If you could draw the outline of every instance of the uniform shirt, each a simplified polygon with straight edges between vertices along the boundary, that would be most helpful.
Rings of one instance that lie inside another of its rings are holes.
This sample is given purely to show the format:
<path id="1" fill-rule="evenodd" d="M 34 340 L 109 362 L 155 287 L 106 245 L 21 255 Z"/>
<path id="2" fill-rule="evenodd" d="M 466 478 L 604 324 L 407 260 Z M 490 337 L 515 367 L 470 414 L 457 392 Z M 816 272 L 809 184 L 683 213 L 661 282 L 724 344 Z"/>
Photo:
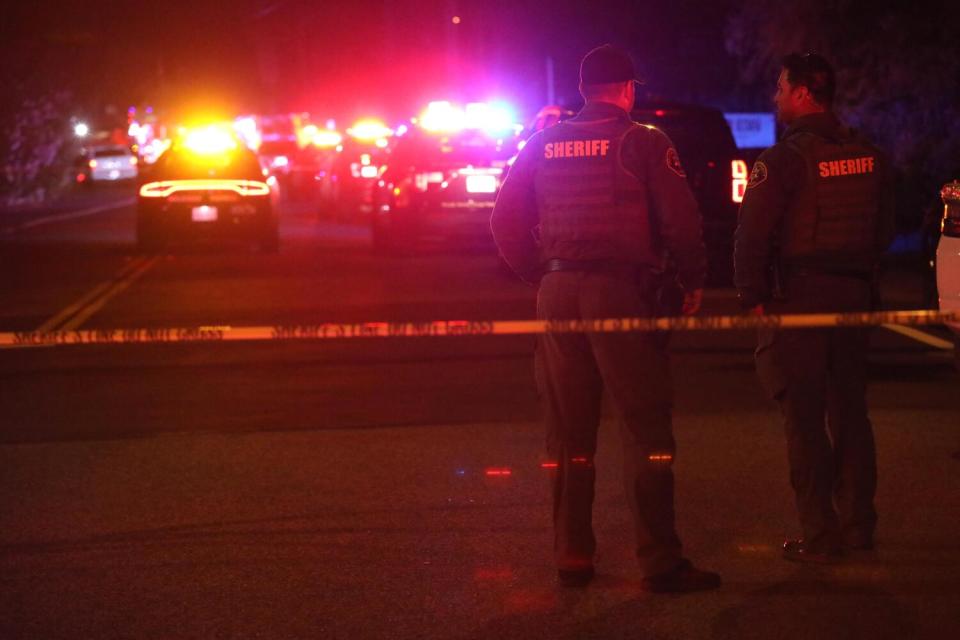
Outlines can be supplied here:
<path id="1" fill-rule="evenodd" d="M 648 194 L 647 203 L 638 207 L 638 216 L 648 210 L 657 237 L 652 237 L 642 246 L 637 246 L 629 262 L 656 268 L 662 266 L 664 250 L 669 254 L 676 266 L 681 284 L 688 290 L 703 288 L 706 269 L 706 254 L 702 238 L 702 223 L 699 210 L 679 163 L 672 143 L 666 135 L 653 127 L 636 127 L 624 138 L 621 154 L 622 165 L 641 182 Z M 498 195 L 491 219 L 491 229 L 503 257 L 520 276 L 531 283 L 538 279 L 545 261 L 554 258 L 577 260 L 575 255 L 542 255 L 534 233 L 539 223 L 535 182 L 538 170 L 545 153 L 543 135 L 541 131 L 530 138 L 512 165 Z M 580 122 L 619 119 L 625 126 L 631 123 L 629 114 L 614 104 L 590 101 L 573 120 Z"/>
<path id="2" fill-rule="evenodd" d="M 745 308 L 751 308 L 770 300 L 772 294 L 770 271 L 776 257 L 776 249 L 780 244 L 784 218 L 796 195 L 807 186 L 807 166 L 804 157 L 786 141 L 795 134 L 807 132 L 829 139 L 845 138 L 849 132 L 833 113 L 825 112 L 806 115 L 796 119 L 785 131 L 781 141 L 763 152 L 754 165 L 740 209 L 738 226 L 735 235 L 735 283 L 741 305 Z M 894 236 L 894 198 L 892 182 L 886 162 L 880 162 L 880 169 L 883 173 L 878 226 L 878 253 L 884 251 Z"/>

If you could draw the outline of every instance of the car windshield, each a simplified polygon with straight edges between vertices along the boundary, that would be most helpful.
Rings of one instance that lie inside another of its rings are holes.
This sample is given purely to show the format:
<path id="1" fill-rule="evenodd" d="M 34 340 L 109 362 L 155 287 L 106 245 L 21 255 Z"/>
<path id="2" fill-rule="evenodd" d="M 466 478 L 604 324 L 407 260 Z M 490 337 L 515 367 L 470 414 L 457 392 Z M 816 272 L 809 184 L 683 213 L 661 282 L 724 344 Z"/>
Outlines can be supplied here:
<path id="1" fill-rule="evenodd" d="M 470 131 L 448 135 L 432 134 L 416 130 L 399 140 L 391 156 L 391 163 L 400 166 L 432 167 L 437 168 L 450 166 L 479 165 L 504 165 L 517 151 L 518 138 L 511 133 L 499 138 L 491 136 L 481 131 Z"/>
<path id="2" fill-rule="evenodd" d="M 166 180 L 181 179 L 224 178 L 254 180 L 263 178 L 262 170 L 255 154 L 245 150 L 207 156 L 171 149 L 160 157 L 154 167 L 153 178 Z"/>

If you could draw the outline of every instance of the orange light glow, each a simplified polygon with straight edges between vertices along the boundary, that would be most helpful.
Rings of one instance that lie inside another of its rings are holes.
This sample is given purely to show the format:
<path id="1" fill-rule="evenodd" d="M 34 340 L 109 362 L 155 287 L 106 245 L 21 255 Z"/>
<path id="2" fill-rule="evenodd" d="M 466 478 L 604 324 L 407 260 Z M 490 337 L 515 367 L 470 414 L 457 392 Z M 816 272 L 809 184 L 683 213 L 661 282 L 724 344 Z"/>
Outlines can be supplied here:
<path id="1" fill-rule="evenodd" d="M 369 118 L 359 120 L 351 127 L 347 129 L 347 134 L 360 141 L 371 142 L 387 138 L 393 135 L 393 131 L 383 122 L 376 119 Z"/>
<path id="2" fill-rule="evenodd" d="M 748 182 L 748 168 L 746 162 L 742 160 L 731 160 L 731 174 L 732 178 L 731 189 L 731 198 L 734 203 L 742 203 Z"/>
<path id="3" fill-rule="evenodd" d="M 648 460 L 655 462 L 668 462 L 673 460 L 673 456 L 670 454 L 652 454 L 648 456 Z"/>
<path id="4" fill-rule="evenodd" d="M 341 144 L 343 138 L 339 132 L 332 130 L 319 130 L 312 136 L 312 145 L 322 148 L 331 148 L 336 147 Z"/>
<path id="5" fill-rule="evenodd" d="M 200 155 L 214 155 L 226 153 L 237 148 L 237 144 L 233 135 L 225 128 L 215 125 L 210 125 L 205 127 L 187 131 L 184 137 L 183 144 L 191 152 Z"/>
<path id="6" fill-rule="evenodd" d="M 215 179 L 211 180 L 178 180 L 151 182 L 143 185 L 139 191 L 140 197 L 148 197 L 165 198 L 176 192 L 187 191 L 232 191 L 242 196 L 260 196 L 269 195 L 270 187 L 268 183 L 259 181 L 243 180 Z"/>
<path id="7" fill-rule="evenodd" d="M 97 164 L 97 160 L 93 159 L 92 159 L 90 160 L 89 160 L 88 164 L 90 168 L 96 168 L 98 163 Z"/>

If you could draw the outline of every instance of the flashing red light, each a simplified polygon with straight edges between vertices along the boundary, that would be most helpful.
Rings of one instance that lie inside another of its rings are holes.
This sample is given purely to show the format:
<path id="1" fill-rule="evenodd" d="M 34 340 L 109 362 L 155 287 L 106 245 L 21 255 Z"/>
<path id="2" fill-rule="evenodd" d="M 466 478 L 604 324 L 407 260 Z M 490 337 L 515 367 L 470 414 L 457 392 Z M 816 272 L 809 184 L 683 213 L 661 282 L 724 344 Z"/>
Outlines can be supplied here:
<path id="1" fill-rule="evenodd" d="M 657 109 L 654 113 L 656 117 L 662 117 L 666 115 L 665 111 L 661 109 Z"/>
<path id="2" fill-rule="evenodd" d="M 82 173 L 78 173 L 76 177 L 76 181 L 77 183 L 81 183 L 85 182 L 87 178 L 86 174 Z"/>
<path id="3" fill-rule="evenodd" d="M 748 166 L 744 160 L 735 159 L 731 161 L 731 198 L 733 203 L 742 203 L 749 178 Z"/>

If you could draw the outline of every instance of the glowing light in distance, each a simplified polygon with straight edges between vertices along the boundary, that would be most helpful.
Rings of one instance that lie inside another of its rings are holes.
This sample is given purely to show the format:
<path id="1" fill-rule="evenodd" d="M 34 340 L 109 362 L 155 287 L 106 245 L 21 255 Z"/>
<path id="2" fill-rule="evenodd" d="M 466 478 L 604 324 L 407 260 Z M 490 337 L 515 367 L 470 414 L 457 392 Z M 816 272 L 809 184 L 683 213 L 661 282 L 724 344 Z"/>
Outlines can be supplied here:
<path id="1" fill-rule="evenodd" d="M 79 122 L 74 125 L 74 134 L 78 137 L 86 137 L 89 133 L 89 126 L 83 122 Z"/>
<path id="2" fill-rule="evenodd" d="M 733 203 L 740 203 L 743 201 L 749 176 L 746 162 L 742 160 L 731 160 L 731 174 L 732 178 L 731 189 L 731 198 Z"/>
<path id="3" fill-rule="evenodd" d="M 379 171 L 378 167 L 370 165 L 361 166 L 360 173 L 361 178 L 377 178 L 379 175 Z"/>
<path id="4" fill-rule="evenodd" d="M 353 126 L 347 129 L 347 134 L 358 140 L 365 141 L 373 141 L 389 137 L 393 135 L 393 131 L 381 121 L 376 119 L 362 119 L 355 122 Z"/>
<path id="5" fill-rule="evenodd" d="M 508 468 L 489 468 L 485 470 L 485 475 L 488 477 L 508 477 L 512 475 L 512 470 Z"/>
<path id="6" fill-rule="evenodd" d="M 316 146 L 322 148 L 329 148 L 336 147 L 342 143 L 342 135 L 336 131 L 327 129 L 325 130 L 318 130 L 314 135 L 311 142 Z"/>
<path id="7" fill-rule="evenodd" d="M 96 168 L 98 164 L 97 160 L 93 159 L 90 159 L 88 164 L 91 169 L 94 168 Z"/>
<path id="8" fill-rule="evenodd" d="M 211 155 L 222 154 L 236 149 L 237 145 L 236 141 L 229 131 L 214 125 L 187 131 L 184 138 L 184 146 L 193 153 L 201 155 Z"/>
<path id="9" fill-rule="evenodd" d="M 419 119 L 420 126 L 427 131 L 436 132 L 455 132 L 464 129 L 466 125 L 466 115 L 464 111 L 447 101 L 437 101 L 429 103 Z"/>
<path id="10" fill-rule="evenodd" d="M 471 103 L 466 106 L 465 117 L 465 127 L 471 129 L 479 129 L 489 133 L 509 132 L 517 122 L 512 111 L 507 105 L 500 103 Z"/>
<path id="11" fill-rule="evenodd" d="M 289 158 L 284 155 L 279 155 L 274 157 L 270 164 L 274 167 L 285 167 L 289 165 Z"/>
<path id="12" fill-rule="evenodd" d="M 234 124 L 234 130 L 247 147 L 255 151 L 258 149 L 262 141 L 258 125 L 255 118 L 251 116 L 243 116 L 235 119 Z"/>

